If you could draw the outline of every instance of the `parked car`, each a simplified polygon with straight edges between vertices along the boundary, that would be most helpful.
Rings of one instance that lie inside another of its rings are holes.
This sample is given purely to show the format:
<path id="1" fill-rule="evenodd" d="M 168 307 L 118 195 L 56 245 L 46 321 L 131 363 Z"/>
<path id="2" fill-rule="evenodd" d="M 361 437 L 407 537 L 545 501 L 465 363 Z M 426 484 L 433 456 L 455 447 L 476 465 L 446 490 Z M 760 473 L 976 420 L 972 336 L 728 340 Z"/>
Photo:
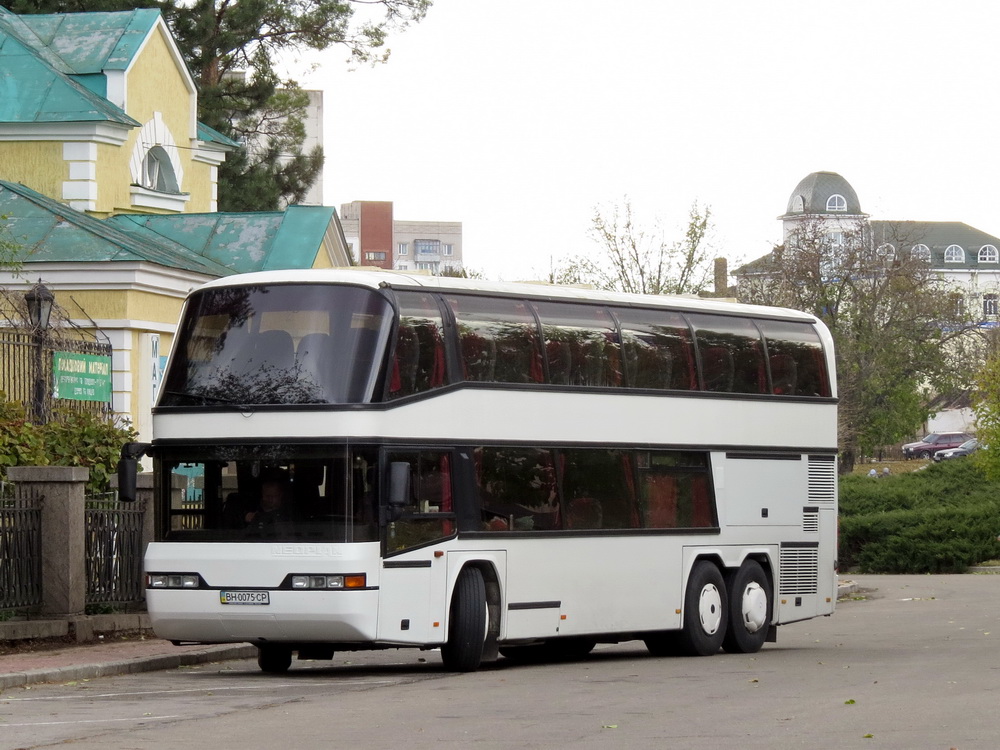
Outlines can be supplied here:
<path id="1" fill-rule="evenodd" d="M 975 452 L 981 447 L 979 441 L 973 438 L 963 443 L 956 448 L 944 449 L 935 452 L 932 459 L 936 462 L 970 455 Z"/>
<path id="2" fill-rule="evenodd" d="M 972 435 L 962 432 L 935 432 L 927 435 L 920 441 L 904 444 L 901 448 L 905 458 L 931 458 L 937 451 L 959 447 L 963 443 L 971 439 Z"/>

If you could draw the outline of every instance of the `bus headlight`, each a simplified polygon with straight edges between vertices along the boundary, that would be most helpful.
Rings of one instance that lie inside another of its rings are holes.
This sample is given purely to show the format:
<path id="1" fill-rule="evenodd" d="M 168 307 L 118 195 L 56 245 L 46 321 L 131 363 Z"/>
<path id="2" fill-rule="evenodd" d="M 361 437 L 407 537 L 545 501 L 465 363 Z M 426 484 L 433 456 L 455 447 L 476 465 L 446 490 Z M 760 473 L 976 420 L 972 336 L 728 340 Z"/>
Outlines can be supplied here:
<path id="1" fill-rule="evenodd" d="M 295 590 L 318 590 L 362 588 L 366 588 L 366 578 L 365 574 L 343 575 L 303 575 L 291 575 L 291 588 Z"/>
<path id="2" fill-rule="evenodd" d="M 199 588 L 200 584 L 200 579 L 198 575 L 194 574 L 147 574 L 146 578 L 147 588 L 179 588 L 190 589 Z"/>

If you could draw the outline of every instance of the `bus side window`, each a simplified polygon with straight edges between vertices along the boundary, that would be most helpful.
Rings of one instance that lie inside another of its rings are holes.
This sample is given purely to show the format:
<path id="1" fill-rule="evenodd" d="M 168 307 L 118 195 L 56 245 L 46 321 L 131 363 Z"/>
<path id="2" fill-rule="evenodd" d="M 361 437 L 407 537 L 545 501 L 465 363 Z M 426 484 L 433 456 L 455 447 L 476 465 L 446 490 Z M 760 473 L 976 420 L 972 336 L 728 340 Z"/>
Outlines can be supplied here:
<path id="1" fill-rule="evenodd" d="M 702 363 L 704 389 L 709 391 L 743 393 L 768 393 L 767 371 L 761 334 L 752 321 L 736 317 L 697 314 L 688 316 L 695 329 L 695 336 Z"/>
<path id="2" fill-rule="evenodd" d="M 808 323 L 764 320 L 758 322 L 768 349 L 772 383 L 771 392 L 776 395 L 795 396 L 829 396 L 831 391 L 821 342 L 814 328 Z"/>
<path id="3" fill-rule="evenodd" d="M 454 313 L 459 332 L 459 351 L 462 361 L 462 373 L 465 380 L 477 382 L 516 383 L 543 382 L 540 344 L 535 317 L 521 300 L 454 295 L 446 298 L 447 303 Z"/>
<path id="4" fill-rule="evenodd" d="M 707 464 L 703 455 L 677 452 L 654 452 L 639 453 L 639 495 L 643 528 L 655 529 L 712 528 L 716 523 Z"/>
<path id="5" fill-rule="evenodd" d="M 397 292 L 400 315 L 396 336 L 394 355 L 388 391 L 389 399 L 411 395 L 442 386 L 447 382 L 444 351 L 443 322 L 440 311 L 433 296 L 416 292 Z"/>
<path id="6" fill-rule="evenodd" d="M 562 482 L 564 497 L 564 528 L 573 530 L 584 529 L 619 529 L 640 528 L 640 521 L 635 494 L 633 475 L 634 456 L 631 451 L 589 449 L 572 449 L 561 452 L 564 468 Z"/>
<path id="7" fill-rule="evenodd" d="M 544 449 L 517 447 L 488 447 L 476 448 L 474 456 L 481 509 L 481 530 L 488 531 L 544 531 L 559 528 L 559 511 L 555 467 L 552 452 Z"/>
<path id="8" fill-rule="evenodd" d="M 693 346 L 688 326 L 682 315 L 676 312 L 633 309 L 614 309 L 622 330 L 625 385 L 634 388 L 662 390 L 691 390 L 697 388 L 697 380 Z"/>
<path id="9" fill-rule="evenodd" d="M 450 453 L 435 451 L 400 451 L 388 453 L 385 466 L 402 463 L 410 466 L 410 494 L 402 508 L 394 508 L 389 522 L 386 545 L 388 553 L 416 547 L 453 534 L 455 530 Z"/>
<path id="10" fill-rule="evenodd" d="M 622 373 L 621 348 L 616 327 L 607 309 L 602 307 L 556 302 L 536 302 L 535 306 L 542 324 L 550 383 L 590 387 L 619 387 L 623 385 Z"/>

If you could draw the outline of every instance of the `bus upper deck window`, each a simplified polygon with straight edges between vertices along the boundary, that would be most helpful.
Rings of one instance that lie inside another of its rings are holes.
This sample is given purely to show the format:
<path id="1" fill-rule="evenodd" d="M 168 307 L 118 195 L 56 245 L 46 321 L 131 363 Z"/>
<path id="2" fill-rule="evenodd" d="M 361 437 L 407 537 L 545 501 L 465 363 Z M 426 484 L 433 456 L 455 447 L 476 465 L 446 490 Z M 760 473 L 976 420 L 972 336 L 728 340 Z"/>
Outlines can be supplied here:
<path id="1" fill-rule="evenodd" d="M 394 399 L 419 393 L 445 385 L 447 381 L 442 314 L 433 295 L 416 292 L 397 292 L 400 315 L 388 388 L 388 399 Z"/>
<path id="2" fill-rule="evenodd" d="M 796 396 L 830 396 L 831 392 L 824 354 L 819 336 L 810 324 L 790 321 L 762 320 L 758 324 L 765 337 L 772 380 L 772 391 L 775 395 Z"/>

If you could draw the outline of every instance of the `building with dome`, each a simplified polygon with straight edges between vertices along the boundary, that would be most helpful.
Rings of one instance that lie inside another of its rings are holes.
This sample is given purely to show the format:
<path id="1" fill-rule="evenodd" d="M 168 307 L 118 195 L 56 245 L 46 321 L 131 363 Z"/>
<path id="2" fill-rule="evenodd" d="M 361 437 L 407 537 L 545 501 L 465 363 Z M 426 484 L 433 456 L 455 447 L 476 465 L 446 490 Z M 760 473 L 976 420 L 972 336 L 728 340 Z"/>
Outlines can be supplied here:
<path id="1" fill-rule="evenodd" d="M 909 256 L 924 259 L 935 272 L 954 284 L 968 310 L 986 327 L 996 327 L 1000 318 L 1000 239 L 962 222 L 873 219 L 863 211 L 856 191 L 844 177 L 834 172 L 821 171 L 809 174 L 796 185 L 788 200 L 785 212 L 778 217 L 782 224 L 782 248 L 803 233 L 821 231 L 828 236 L 832 247 L 842 243 L 845 237 L 865 231 L 871 233 L 871 240 L 889 257 Z M 734 272 L 738 290 L 769 274 L 774 254 L 780 249 L 746 264 Z"/>
<path id="2" fill-rule="evenodd" d="M 857 193 L 846 179 L 837 173 L 821 171 L 809 174 L 797 184 L 789 197 L 785 212 L 777 218 L 782 224 L 782 242 L 770 253 L 738 268 L 733 274 L 737 282 L 737 294 L 740 299 L 753 299 L 757 291 L 766 290 L 777 274 L 779 254 L 800 244 L 820 249 L 820 273 L 833 279 L 836 272 L 836 247 L 856 246 L 859 241 L 877 252 L 879 259 L 889 264 L 899 259 L 919 259 L 948 284 L 956 301 L 980 328 L 994 328 L 1000 324 L 1000 239 L 962 222 L 873 219 L 863 209 Z M 974 423 L 974 416 L 969 406 L 967 392 L 942 396 L 932 407 L 933 414 L 926 429 L 969 431 Z M 823 258 L 828 249 L 831 260 L 828 272 L 824 273 Z"/>

